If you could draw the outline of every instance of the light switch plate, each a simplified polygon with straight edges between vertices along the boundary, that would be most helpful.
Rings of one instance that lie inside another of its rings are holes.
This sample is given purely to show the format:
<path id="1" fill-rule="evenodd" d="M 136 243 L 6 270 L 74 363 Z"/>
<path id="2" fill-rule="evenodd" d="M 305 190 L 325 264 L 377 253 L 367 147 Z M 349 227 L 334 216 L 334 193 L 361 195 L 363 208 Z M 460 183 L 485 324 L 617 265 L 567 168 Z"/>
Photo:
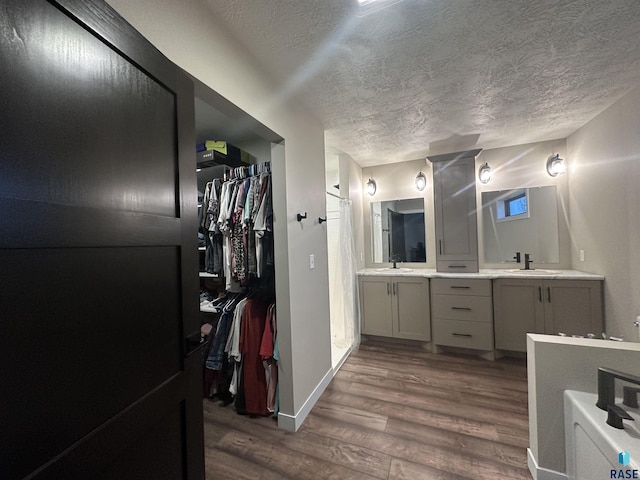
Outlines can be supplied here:
<path id="1" fill-rule="evenodd" d="M 579 252 L 580 257 L 580 261 L 585 261 L 585 251 L 581 249 Z"/>
<path id="2" fill-rule="evenodd" d="M 315 267 L 315 259 L 314 254 L 310 254 L 309 259 L 309 267 L 310 269 L 314 269 Z"/>

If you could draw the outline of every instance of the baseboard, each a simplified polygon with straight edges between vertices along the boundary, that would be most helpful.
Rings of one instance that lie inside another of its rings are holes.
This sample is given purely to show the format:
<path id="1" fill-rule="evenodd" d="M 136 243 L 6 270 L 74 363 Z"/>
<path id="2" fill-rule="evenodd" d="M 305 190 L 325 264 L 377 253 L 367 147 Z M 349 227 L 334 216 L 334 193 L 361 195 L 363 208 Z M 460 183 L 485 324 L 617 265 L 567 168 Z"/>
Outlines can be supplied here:
<path id="1" fill-rule="evenodd" d="M 324 376 L 320 382 L 299 410 L 294 416 L 281 413 L 278 413 L 278 425 L 281 429 L 293 432 L 298 430 L 326 388 L 330 383 L 333 377 L 333 368 L 331 368 Z"/>
<path id="2" fill-rule="evenodd" d="M 569 480 L 566 474 L 543 468 L 539 467 L 535 458 L 530 448 L 527 448 L 527 461 L 529 470 L 534 480 Z"/>
<path id="3" fill-rule="evenodd" d="M 349 348 L 351 349 L 346 350 L 342 357 L 341 358 L 333 369 L 333 376 L 335 376 L 341 367 L 349 356 L 353 350 L 353 348 Z"/>

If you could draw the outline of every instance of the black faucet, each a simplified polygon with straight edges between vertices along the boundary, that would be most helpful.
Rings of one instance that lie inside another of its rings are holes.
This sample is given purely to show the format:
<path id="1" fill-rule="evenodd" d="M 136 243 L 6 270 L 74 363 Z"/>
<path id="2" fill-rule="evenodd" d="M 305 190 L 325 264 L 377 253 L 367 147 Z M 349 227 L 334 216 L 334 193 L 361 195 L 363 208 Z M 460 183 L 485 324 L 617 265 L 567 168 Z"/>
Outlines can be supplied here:
<path id="1" fill-rule="evenodd" d="M 521 252 L 518 251 L 514 254 L 516 255 L 512 258 L 516 261 L 515 262 L 519 264 L 521 261 Z"/>
<path id="2" fill-rule="evenodd" d="M 617 378 L 640 386 L 640 377 L 615 370 L 604 367 L 598 367 L 598 400 L 596 404 L 601 410 L 607 410 L 607 406 L 615 404 L 615 378 Z"/>
<path id="3" fill-rule="evenodd" d="M 530 268 L 531 260 L 531 254 L 527 253 L 524 254 L 524 259 L 525 265 L 523 269 L 524 270 L 532 270 L 531 266 Z"/>
<path id="4" fill-rule="evenodd" d="M 396 266 L 397 260 L 397 255 L 395 254 L 391 254 L 389 260 L 393 264 L 392 268 L 395 269 L 397 268 L 397 264 Z"/>

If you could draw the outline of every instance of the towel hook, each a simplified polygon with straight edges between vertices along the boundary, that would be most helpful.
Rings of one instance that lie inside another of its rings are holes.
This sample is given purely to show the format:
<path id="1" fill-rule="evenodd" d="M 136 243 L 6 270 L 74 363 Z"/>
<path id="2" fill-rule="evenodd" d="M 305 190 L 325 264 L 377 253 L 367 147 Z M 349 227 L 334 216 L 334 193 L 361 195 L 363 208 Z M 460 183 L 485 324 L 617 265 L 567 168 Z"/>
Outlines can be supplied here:
<path id="1" fill-rule="evenodd" d="M 307 212 L 305 212 L 304 215 L 303 215 L 299 213 L 297 215 L 297 220 L 299 223 L 302 219 L 306 219 L 307 217 Z"/>
<path id="2" fill-rule="evenodd" d="M 327 218 L 326 217 L 322 218 L 324 217 L 318 217 L 318 223 L 321 224 L 322 224 L 322 223 L 327 221 Z"/>

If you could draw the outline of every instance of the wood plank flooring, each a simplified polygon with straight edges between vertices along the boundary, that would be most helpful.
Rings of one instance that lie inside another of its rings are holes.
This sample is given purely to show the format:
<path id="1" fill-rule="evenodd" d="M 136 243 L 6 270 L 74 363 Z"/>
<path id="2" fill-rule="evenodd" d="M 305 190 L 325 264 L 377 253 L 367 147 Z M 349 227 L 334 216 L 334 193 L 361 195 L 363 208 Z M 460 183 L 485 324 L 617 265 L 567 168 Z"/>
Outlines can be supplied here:
<path id="1" fill-rule="evenodd" d="M 204 399 L 205 441 L 205 457 L 208 480 L 231 479 L 342 479 L 435 479 L 442 480 L 475 479 L 531 479 L 527 466 L 528 429 L 526 363 L 520 359 L 503 359 L 491 362 L 475 357 L 450 354 L 431 354 L 418 347 L 370 341 L 361 345 L 359 350 L 351 354 L 296 434 L 278 430 L 275 420 L 270 418 L 250 418 L 236 414 L 231 406 L 224 407 L 208 399 Z"/>

